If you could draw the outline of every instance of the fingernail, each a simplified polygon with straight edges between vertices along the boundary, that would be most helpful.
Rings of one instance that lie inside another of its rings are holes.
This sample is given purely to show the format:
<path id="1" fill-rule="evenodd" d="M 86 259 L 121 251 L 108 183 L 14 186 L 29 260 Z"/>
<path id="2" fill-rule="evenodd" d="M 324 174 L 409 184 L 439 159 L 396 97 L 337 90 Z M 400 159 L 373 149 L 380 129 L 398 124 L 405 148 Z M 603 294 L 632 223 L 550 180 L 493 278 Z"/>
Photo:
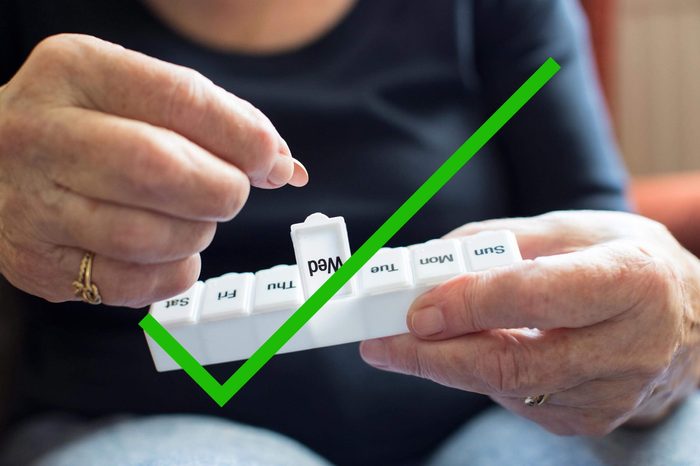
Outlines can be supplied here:
<path id="1" fill-rule="evenodd" d="M 386 346 L 382 340 L 378 339 L 364 341 L 360 346 L 361 357 L 369 364 L 375 366 L 385 366 L 387 363 L 387 355 Z"/>
<path id="2" fill-rule="evenodd" d="M 300 187 L 304 186 L 308 183 L 309 179 L 308 172 L 302 163 L 296 159 L 292 159 L 294 164 L 294 171 L 292 176 L 290 180 L 289 179 L 289 184 L 296 187 Z"/>
<path id="3" fill-rule="evenodd" d="M 278 156 L 271 171 L 269 172 L 267 180 L 269 184 L 276 186 L 281 186 L 289 182 L 294 172 L 295 168 L 292 157 L 288 156 Z"/>
<path id="4" fill-rule="evenodd" d="M 421 337 L 426 337 L 438 334 L 445 330 L 445 321 L 441 310 L 434 306 L 424 307 L 413 312 L 411 316 L 410 323 L 411 328 L 415 334 Z"/>

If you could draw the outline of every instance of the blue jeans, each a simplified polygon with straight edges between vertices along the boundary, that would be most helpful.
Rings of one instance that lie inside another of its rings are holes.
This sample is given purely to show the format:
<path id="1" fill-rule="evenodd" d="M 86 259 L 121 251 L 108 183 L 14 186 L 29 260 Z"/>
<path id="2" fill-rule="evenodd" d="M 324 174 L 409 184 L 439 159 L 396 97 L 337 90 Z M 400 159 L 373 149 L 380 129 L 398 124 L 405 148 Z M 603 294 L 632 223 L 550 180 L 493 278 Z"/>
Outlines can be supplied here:
<path id="1" fill-rule="evenodd" d="M 161 466 L 182 465 L 281 465 L 310 466 L 328 465 L 328 462 L 297 442 L 272 432 L 219 419 L 192 415 L 172 415 L 138 418 L 115 418 L 96 424 L 89 424 L 61 416 L 48 416 L 32 421 L 18 430 L 0 451 L 0 465 L 36 464 L 42 466 L 107 465 L 157 465 Z M 620 429 L 603 438 L 559 437 L 548 433 L 531 422 L 517 417 L 500 408 L 493 408 L 470 421 L 443 444 L 427 463 L 428 466 L 463 465 L 565 465 L 569 466 L 588 465 L 700 465 L 700 391 L 696 393 L 662 424 L 648 430 L 632 430 Z"/>

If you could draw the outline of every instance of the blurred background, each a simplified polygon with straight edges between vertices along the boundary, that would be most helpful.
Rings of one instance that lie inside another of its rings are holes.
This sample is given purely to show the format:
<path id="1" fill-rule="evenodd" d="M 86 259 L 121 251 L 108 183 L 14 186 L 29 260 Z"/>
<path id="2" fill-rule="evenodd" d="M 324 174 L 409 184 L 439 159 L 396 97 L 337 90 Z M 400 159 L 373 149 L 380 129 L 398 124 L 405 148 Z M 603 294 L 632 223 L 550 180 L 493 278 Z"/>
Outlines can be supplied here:
<path id="1" fill-rule="evenodd" d="M 628 165 L 633 174 L 644 175 L 687 170 L 700 170 L 700 0 L 581 0 L 590 16 L 592 35 L 601 75 L 621 147 Z"/>
<path id="2" fill-rule="evenodd" d="M 640 213 L 665 223 L 683 245 L 700 257 L 700 0 L 580 0 L 589 16 L 591 34 L 602 83 L 623 156 L 633 176 L 630 187 L 630 198 Z"/>

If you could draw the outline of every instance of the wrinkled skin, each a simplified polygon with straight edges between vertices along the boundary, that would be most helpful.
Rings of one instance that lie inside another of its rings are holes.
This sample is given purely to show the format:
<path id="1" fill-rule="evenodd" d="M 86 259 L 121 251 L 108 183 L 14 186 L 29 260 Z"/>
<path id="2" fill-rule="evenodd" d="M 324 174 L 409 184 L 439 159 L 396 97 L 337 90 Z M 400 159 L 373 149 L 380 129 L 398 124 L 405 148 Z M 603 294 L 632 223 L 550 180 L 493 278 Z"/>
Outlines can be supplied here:
<path id="1" fill-rule="evenodd" d="M 250 104 L 232 95 L 191 69 L 169 64 L 89 36 L 64 34 L 48 38 L 39 44 L 12 80 L 0 88 L 0 271 L 15 287 L 53 302 L 76 300 L 73 287 L 85 250 L 96 253 L 92 275 L 105 304 L 140 307 L 189 289 L 200 273 L 200 252 L 210 244 L 218 222 L 232 219 L 246 203 L 250 187 L 275 188 L 288 184 L 301 187 L 309 180 L 305 169 L 295 158 L 268 118 Z"/>
<path id="2" fill-rule="evenodd" d="M 624 213 L 582 211 L 553 213 L 537 217 L 498 220 L 469 224 L 447 235 L 452 238 L 491 229 L 510 229 L 516 234 L 525 260 L 515 265 L 459 276 L 423 294 L 412 305 L 406 318 L 411 334 L 362 342 L 361 353 L 365 361 L 380 369 L 414 375 L 456 388 L 486 394 L 506 408 L 530 419 L 557 434 L 605 435 L 623 424 L 649 424 L 659 419 L 698 386 L 700 378 L 700 267 L 698 259 L 681 247 L 662 225 L 642 217 Z M 531 408 L 523 403 L 525 396 L 552 394 L 544 404 Z"/>

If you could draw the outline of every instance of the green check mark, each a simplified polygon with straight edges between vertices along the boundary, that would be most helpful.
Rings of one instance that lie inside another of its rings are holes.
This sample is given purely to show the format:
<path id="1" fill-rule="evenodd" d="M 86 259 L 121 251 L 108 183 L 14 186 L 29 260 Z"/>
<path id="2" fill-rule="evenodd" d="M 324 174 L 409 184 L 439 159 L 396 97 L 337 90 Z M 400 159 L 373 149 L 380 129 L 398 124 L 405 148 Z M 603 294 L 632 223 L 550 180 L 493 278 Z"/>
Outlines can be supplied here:
<path id="1" fill-rule="evenodd" d="M 561 69 L 557 62 L 549 58 L 498 110 L 431 175 L 327 281 L 316 291 L 222 386 L 150 313 L 140 321 L 139 325 L 221 408 L 318 312 L 352 277 L 383 246 L 509 121 Z"/>

